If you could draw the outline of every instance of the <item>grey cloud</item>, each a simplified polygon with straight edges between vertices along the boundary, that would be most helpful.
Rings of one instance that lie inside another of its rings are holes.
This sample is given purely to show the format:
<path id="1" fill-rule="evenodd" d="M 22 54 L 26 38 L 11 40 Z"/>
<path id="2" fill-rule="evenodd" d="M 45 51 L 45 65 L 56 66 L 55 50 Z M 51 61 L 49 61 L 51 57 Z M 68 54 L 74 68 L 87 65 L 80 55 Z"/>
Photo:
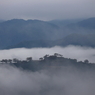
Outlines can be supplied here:
<path id="1" fill-rule="evenodd" d="M 2 19 L 6 19 L 19 18 L 23 18 L 30 19 L 28 18 L 35 19 L 49 20 L 52 19 L 67 19 L 78 18 L 91 17 L 95 16 L 94 12 L 95 6 L 94 7 L 95 1 L 93 0 L 88 1 L 90 0 L 26 0 L 28 1 L 24 0 L 4 0 L 2 1 L 0 0 L 0 15 L 1 13 L 0 18 Z"/>
<path id="2" fill-rule="evenodd" d="M 7 65 L 0 65 L 0 95 L 33 95 L 31 94 L 40 95 L 95 95 L 95 89 L 94 91 L 95 85 L 95 81 L 94 72 L 89 71 L 89 70 L 85 72 L 77 71 L 77 70 L 73 68 L 68 68 L 70 67 L 63 69 L 65 68 L 56 71 L 44 70 L 43 70 L 39 72 L 30 72 L 21 70 Z M 72 69 L 75 70 L 73 72 Z"/>
<path id="3" fill-rule="evenodd" d="M 82 71 L 73 67 L 69 66 L 60 68 L 60 71 L 59 69 L 53 70 L 55 69 L 50 69 L 33 72 L 29 71 L 25 71 L 21 69 L 14 67 L 8 65 L 0 64 L 0 95 L 39 95 L 95 95 L 95 89 L 94 91 L 95 85 L 95 70 L 90 70 L 90 69 Z M 47 48 L 34 48 L 30 49 L 22 48 L 13 49 L 5 50 L 0 50 L 0 59 L 5 58 L 13 58 L 18 57 L 16 58 L 24 59 L 27 57 L 32 56 L 34 60 L 35 59 L 39 59 L 38 58 L 43 56 L 46 54 L 53 54 L 56 52 L 61 54 L 65 57 L 76 58 L 79 60 L 83 60 L 86 58 L 90 60 L 95 62 L 94 53 L 95 55 L 95 48 L 88 47 L 72 46 L 63 47 L 55 46 L 57 47 Z"/>

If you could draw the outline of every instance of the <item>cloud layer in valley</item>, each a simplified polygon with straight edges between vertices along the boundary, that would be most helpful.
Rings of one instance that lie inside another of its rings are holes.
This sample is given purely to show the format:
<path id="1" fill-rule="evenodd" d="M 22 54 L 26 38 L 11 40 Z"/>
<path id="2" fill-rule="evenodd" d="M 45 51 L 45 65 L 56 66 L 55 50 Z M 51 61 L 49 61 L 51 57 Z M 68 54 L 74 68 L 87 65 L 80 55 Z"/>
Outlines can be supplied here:
<path id="1" fill-rule="evenodd" d="M 56 47 L 48 48 L 34 48 L 28 49 L 24 48 L 20 48 L 5 50 L 0 50 L 0 60 L 5 59 L 10 59 L 17 58 L 21 60 L 28 58 L 26 57 L 31 57 L 34 59 L 32 60 L 37 60 L 47 54 L 52 55 L 55 53 L 58 53 L 64 55 L 62 56 L 68 58 L 77 59 L 79 61 L 85 61 L 83 60 L 87 59 L 91 62 L 95 63 L 95 48 L 86 47 L 74 46 L 70 46 L 64 47 L 54 46 Z"/>
<path id="2" fill-rule="evenodd" d="M 33 71 L 27 71 L 5 64 L 0 64 L 0 95 L 39 95 L 95 95 L 95 89 L 94 91 L 95 85 L 95 70 L 89 69 L 83 70 L 83 71 L 80 69 L 76 69 L 76 68 L 72 66 L 62 67 L 59 69 L 49 69 L 49 68 L 45 70 L 44 69 L 39 71 L 31 72 Z M 34 60 L 35 59 L 39 59 L 38 58 L 43 56 L 46 54 L 53 54 L 56 52 L 61 54 L 65 57 L 76 58 L 79 60 L 83 60 L 86 58 L 87 58 L 92 61 L 95 61 L 95 58 L 91 56 L 94 56 L 95 50 L 94 48 L 87 47 L 73 46 L 61 47 L 55 46 L 57 47 L 47 48 L 35 48 L 29 49 L 23 48 L 4 50 L 0 50 L 0 58 L 13 58 L 18 57 L 16 58 L 24 59 L 29 56 L 32 56 Z"/>
<path id="3" fill-rule="evenodd" d="M 78 71 L 73 69 L 75 71 L 71 71 L 73 70 L 69 68 L 69 67 L 65 69 L 61 69 L 57 71 L 53 71 L 53 72 L 49 70 L 47 71 L 48 70 L 37 72 L 30 72 L 21 70 L 10 66 L 4 65 L 0 65 L 0 95 L 95 95 L 95 89 L 94 91 L 95 85 L 95 74 L 94 72 L 90 72 L 89 70 L 85 72 Z"/>

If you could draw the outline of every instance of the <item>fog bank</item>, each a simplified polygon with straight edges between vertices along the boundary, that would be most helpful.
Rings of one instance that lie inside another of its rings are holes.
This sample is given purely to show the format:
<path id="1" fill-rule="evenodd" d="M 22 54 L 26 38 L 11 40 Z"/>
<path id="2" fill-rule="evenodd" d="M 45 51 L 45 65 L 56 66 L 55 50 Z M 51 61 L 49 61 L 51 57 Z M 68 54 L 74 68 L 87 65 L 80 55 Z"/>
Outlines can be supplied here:
<path id="1" fill-rule="evenodd" d="M 29 72 L 18 69 L 10 66 L 4 65 L 0 65 L 0 95 L 95 95 L 95 89 L 94 91 L 95 85 L 95 73 L 90 71 L 89 70 L 85 72 L 77 71 L 76 69 L 74 70 L 74 68 L 69 68 L 69 67 L 65 69 L 61 69 L 56 71 L 52 71 L 48 70 L 47 71 L 43 70 L 39 72 Z M 73 69 L 74 71 L 72 71 Z"/>
<path id="2" fill-rule="evenodd" d="M 28 49 L 24 48 L 20 48 L 5 50 L 0 50 L 0 60 L 5 59 L 10 59 L 17 58 L 21 60 L 26 59 L 26 57 L 32 57 L 34 61 L 35 60 L 36 60 L 40 58 L 41 57 L 42 57 L 47 54 L 51 55 L 55 53 L 58 53 L 63 55 L 63 57 L 77 59 L 79 61 L 85 61 L 83 60 L 87 59 L 91 62 L 95 63 L 95 48 L 87 47 L 74 46 L 70 46 L 64 47 L 54 46 L 56 47 L 48 48 L 34 48 Z"/>

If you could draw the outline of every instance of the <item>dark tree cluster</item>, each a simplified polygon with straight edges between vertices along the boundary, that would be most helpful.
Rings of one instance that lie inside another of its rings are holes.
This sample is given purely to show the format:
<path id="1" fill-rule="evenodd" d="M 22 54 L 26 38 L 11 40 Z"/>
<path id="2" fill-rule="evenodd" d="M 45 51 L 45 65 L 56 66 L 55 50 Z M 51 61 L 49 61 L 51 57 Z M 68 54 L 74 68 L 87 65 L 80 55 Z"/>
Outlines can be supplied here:
<path id="1" fill-rule="evenodd" d="M 16 58 L 12 59 L 3 59 L 0 61 L 2 65 L 3 64 L 8 64 L 12 66 L 14 66 L 18 68 L 21 68 L 25 70 L 30 70 L 35 71 L 43 69 L 52 68 L 50 69 L 54 68 L 52 69 L 60 68 L 68 66 L 71 66 L 82 69 L 87 68 L 88 69 L 89 68 L 93 69 L 92 68 L 94 69 L 95 68 L 95 64 L 93 63 L 89 63 L 89 62 L 86 58 L 86 60 L 83 61 L 85 62 L 79 61 L 75 60 L 77 59 L 64 58 L 61 54 L 56 53 L 53 55 L 47 55 L 47 53 L 44 57 L 40 58 L 38 59 L 40 60 L 32 60 L 32 57 L 27 57 L 26 60 L 20 60 Z"/>

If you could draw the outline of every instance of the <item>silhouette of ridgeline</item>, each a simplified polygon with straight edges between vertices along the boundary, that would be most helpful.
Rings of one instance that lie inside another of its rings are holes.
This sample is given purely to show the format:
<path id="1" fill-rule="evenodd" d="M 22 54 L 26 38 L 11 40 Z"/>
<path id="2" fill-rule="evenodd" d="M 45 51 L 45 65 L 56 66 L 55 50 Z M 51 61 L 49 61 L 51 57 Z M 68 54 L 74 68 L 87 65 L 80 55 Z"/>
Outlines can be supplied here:
<path id="1" fill-rule="evenodd" d="M 24 70 L 39 71 L 37 70 L 48 69 L 58 69 L 66 67 L 70 66 L 68 67 L 74 67 L 78 69 L 84 70 L 89 69 L 94 70 L 95 68 L 95 64 L 93 63 L 89 63 L 89 62 L 86 58 L 86 60 L 83 61 L 85 62 L 79 61 L 75 60 L 77 59 L 64 58 L 61 54 L 56 53 L 53 55 L 45 55 L 44 57 L 40 58 L 38 59 L 40 60 L 32 60 L 32 57 L 27 57 L 26 60 L 20 60 L 15 58 L 13 59 L 3 59 L 0 61 L 2 65 L 3 64 L 8 64 L 15 67 L 24 69 Z"/>

